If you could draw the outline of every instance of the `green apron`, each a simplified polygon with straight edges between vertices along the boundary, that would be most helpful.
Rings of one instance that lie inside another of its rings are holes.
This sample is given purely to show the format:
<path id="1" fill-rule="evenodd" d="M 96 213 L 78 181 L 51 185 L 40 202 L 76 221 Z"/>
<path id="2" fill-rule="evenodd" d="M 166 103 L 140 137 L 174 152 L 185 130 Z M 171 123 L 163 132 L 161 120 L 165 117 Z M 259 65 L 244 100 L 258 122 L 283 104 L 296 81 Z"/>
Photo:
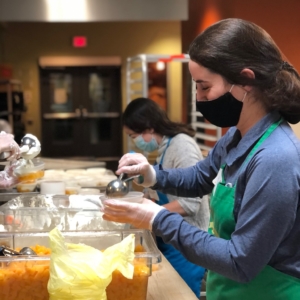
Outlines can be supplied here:
<path id="1" fill-rule="evenodd" d="M 296 300 L 300 300 L 300 279 L 291 276 L 278 271 L 267 265 L 254 279 L 247 283 L 239 283 L 212 271 L 208 271 L 207 284 L 207 300 Z M 226 186 L 226 182 L 224 176 L 225 165 L 223 165 L 219 173 L 222 177 L 219 183 L 216 184 L 210 203 L 211 209 L 211 218 L 209 232 L 217 237 L 230 240 L 232 232 L 235 230 L 235 221 L 233 213 L 235 198 L 235 186 Z M 251 159 L 257 149 L 262 143 L 275 129 L 281 122 L 281 120 L 276 123 L 272 124 L 256 144 L 247 157 L 242 167 Z"/>

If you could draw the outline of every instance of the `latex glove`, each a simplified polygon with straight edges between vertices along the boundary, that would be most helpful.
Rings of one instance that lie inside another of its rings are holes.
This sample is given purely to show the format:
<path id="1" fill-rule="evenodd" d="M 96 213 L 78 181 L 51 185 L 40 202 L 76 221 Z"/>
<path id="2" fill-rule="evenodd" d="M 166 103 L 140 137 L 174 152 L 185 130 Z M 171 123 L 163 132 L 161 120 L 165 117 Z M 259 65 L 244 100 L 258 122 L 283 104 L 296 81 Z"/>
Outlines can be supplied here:
<path id="1" fill-rule="evenodd" d="M 101 211 L 104 213 L 103 218 L 104 220 L 117 222 L 122 223 L 127 223 L 132 224 L 135 228 L 147 229 L 151 230 L 153 222 L 158 213 L 165 208 L 154 203 L 153 201 L 143 198 L 143 203 L 133 203 L 125 201 L 112 199 L 103 200 Z"/>
<path id="2" fill-rule="evenodd" d="M 141 186 L 148 187 L 153 186 L 156 182 L 156 173 L 153 167 L 148 162 L 145 156 L 139 153 L 130 153 L 123 155 L 119 162 L 118 170 L 116 172 L 117 176 L 118 175 L 122 173 L 126 173 L 130 175 L 142 175 L 143 177 L 143 182 L 139 182 L 139 180 L 135 179 L 133 180 L 139 185 L 143 185 Z"/>
<path id="3" fill-rule="evenodd" d="M 3 131 L 1 131 L 0 134 L 0 153 L 5 152 L 11 153 L 10 154 L 10 156 L 6 159 L 9 161 L 16 159 L 18 159 L 20 156 L 20 149 L 18 144 L 14 141 L 14 137 L 12 134 L 8 134 Z"/>
<path id="4" fill-rule="evenodd" d="M 5 167 L 4 171 L 1 171 L 0 174 L 0 189 L 5 189 L 10 188 L 14 186 L 18 183 L 18 179 L 14 174 L 13 169 L 14 171 L 15 165 L 13 164 L 10 165 Z"/>

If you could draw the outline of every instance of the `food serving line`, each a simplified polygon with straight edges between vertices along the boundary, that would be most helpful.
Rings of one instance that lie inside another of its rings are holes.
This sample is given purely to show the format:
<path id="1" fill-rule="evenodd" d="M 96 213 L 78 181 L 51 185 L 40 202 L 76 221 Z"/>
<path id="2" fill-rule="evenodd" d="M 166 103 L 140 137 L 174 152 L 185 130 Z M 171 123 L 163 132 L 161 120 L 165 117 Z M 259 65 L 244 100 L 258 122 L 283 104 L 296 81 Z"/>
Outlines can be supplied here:
<path id="1" fill-rule="evenodd" d="M 133 233 L 136 237 L 136 244 L 141 243 L 144 248 L 142 253 L 135 253 L 134 265 L 136 260 L 140 262 L 141 258 L 145 259 L 146 273 L 145 280 L 134 282 L 141 274 L 134 275 L 133 280 L 133 286 L 127 283 L 123 285 L 119 282 L 119 278 L 114 278 L 108 290 L 108 300 L 116 300 L 121 299 L 115 292 L 121 289 L 122 299 L 142 300 L 152 300 L 156 299 L 165 300 L 177 299 L 190 300 L 198 299 L 170 264 L 161 254 L 157 248 L 153 239 L 149 231 L 145 231 L 130 229 L 126 223 L 123 227 L 110 227 L 109 231 L 105 231 L 108 227 L 100 220 L 98 209 L 91 208 L 77 211 L 63 204 L 70 198 L 79 197 L 79 195 L 60 196 L 59 205 L 59 213 L 65 215 L 61 219 L 64 223 L 68 216 L 70 223 L 78 214 L 82 217 L 76 220 L 77 224 L 84 219 L 83 225 L 81 224 L 79 228 L 72 227 L 73 233 L 75 237 L 72 241 L 85 243 L 84 238 L 88 230 L 96 234 L 89 239 L 89 244 L 91 240 L 93 241 L 91 245 L 99 249 L 104 246 L 97 246 L 96 240 L 98 240 L 97 234 L 102 231 L 104 235 L 104 245 L 110 246 L 111 241 L 105 241 L 105 237 L 109 239 L 113 231 L 127 233 L 114 241 L 121 241 L 124 236 Z M 10 231 L 2 232 L 0 236 L 7 238 L 9 242 L 4 242 L 8 247 L 18 249 L 29 246 L 40 244 L 48 248 L 49 244 L 40 235 L 46 234 L 48 236 L 49 231 L 53 226 L 46 212 L 49 208 L 41 207 L 30 207 L 33 201 L 21 200 L 22 205 L 16 209 L 18 222 L 10 227 Z M 11 300 L 20 299 L 17 297 L 12 297 L 11 290 L 17 288 L 9 284 L 14 281 L 15 271 L 11 272 L 9 268 L 13 266 L 19 258 L 11 257 L 0 257 L 0 290 L 7 290 L 7 296 L 1 295 L 1 300 Z M 80 163 L 80 167 L 104 167 L 103 163 L 96 162 L 97 165 L 92 166 L 93 162 L 78 162 L 66 166 L 69 162 L 65 159 L 63 165 L 62 160 L 48 159 L 43 159 L 45 163 L 45 169 L 56 168 L 55 164 L 61 168 L 67 168 L 72 166 L 78 168 Z M 36 229 L 31 230 L 29 224 L 36 224 L 34 218 L 38 215 L 40 218 L 43 213 L 48 221 L 48 227 L 39 228 L 39 234 Z M 0 194 L 1 202 L 3 203 L 22 194 L 9 191 L 11 192 Z M 18 284 L 22 289 L 26 288 L 30 300 L 48 300 L 47 296 L 43 297 L 30 297 L 31 287 L 25 287 L 20 284 Z M 34 198 L 42 195 L 37 192 L 32 193 L 25 193 L 22 195 L 24 199 Z M 44 260 L 39 257 L 39 264 L 45 263 L 45 267 L 44 272 L 48 272 L 49 257 Z M 20 261 L 19 263 L 22 271 L 18 275 L 18 280 L 24 276 L 24 281 L 28 274 L 23 270 Z M 34 265 L 38 262 L 33 258 L 27 258 L 21 262 L 30 263 Z M 124 298 L 128 289 L 131 289 L 137 293 L 128 298 Z M 2 214 L 4 214 L 4 220 L 7 220 L 6 211 L 10 214 L 11 207 L 7 207 L 7 211 L 2 209 Z M 68 232 L 63 230 L 65 223 L 63 224 L 58 222 L 63 233 L 68 235 Z M 17 228 L 23 219 L 23 228 Z M 97 224 L 101 224 L 100 228 L 90 226 Z M 13 276 L 6 282 L 3 278 Z M 32 285 L 32 289 L 36 291 L 36 286 Z M 31 240 L 27 238 L 30 233 Z M 15 290 L 13 295 L 18 295 Z M 87 195 L 81 197 L 90 198 Z M 87 223 L 89 227 L 81 227 L 86 225 Z M 40 211 L 36 214 L 34 210 Z M 56 199 L 54 203 L 58 203 Z"/>

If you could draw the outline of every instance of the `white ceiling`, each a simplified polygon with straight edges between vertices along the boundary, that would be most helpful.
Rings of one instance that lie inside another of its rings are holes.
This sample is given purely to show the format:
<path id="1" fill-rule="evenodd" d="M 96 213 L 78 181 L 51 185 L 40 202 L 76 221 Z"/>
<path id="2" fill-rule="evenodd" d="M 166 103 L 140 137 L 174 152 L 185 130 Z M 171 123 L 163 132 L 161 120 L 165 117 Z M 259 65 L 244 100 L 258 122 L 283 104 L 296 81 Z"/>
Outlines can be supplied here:
<path id="1" fill-rule="evenodd" d="M 16 22 L 30 21 L 37 22 L 89 22 L 112 21 L 163 21 L 188 20 L 188 0 L 0 0 L 0 21 L 10 22 L 8 21 Z"/>

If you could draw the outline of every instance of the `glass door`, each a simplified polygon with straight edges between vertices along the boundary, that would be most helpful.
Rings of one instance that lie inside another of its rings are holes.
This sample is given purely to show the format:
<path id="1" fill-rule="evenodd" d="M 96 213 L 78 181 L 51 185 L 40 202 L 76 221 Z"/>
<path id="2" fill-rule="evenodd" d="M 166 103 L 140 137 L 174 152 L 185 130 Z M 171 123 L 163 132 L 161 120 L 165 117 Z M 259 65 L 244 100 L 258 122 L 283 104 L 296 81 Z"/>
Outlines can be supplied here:
<path id="1" fill-rule="evenodd" d="M 40 69 L 41 87 L 42 133 L 42 155 L 50 157 L 72 157 L 76 156 L 81 157 L 119 157 L 122 153 L 121 103 L 120 67 L 111 66 L 113 67 L 69 67 L 58 69 Z"/>

